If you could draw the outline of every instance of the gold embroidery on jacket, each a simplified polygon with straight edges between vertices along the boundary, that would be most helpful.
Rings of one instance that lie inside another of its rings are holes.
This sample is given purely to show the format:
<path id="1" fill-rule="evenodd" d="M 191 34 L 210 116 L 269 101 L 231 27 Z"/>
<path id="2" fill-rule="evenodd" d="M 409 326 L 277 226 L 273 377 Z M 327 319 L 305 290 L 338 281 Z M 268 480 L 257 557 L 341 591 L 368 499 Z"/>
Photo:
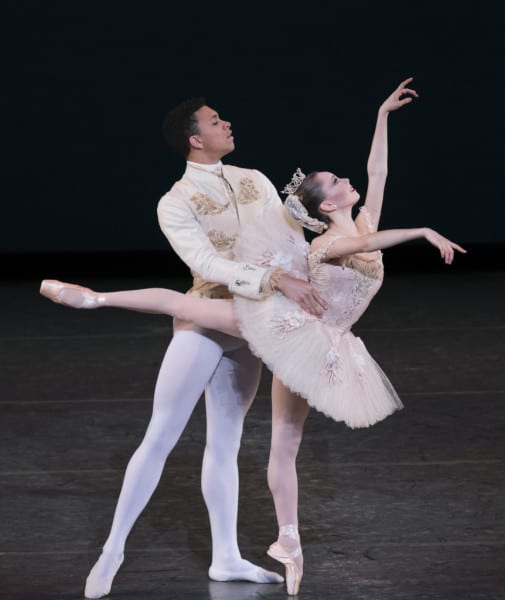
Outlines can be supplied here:
<path id="1" fill-rule="evenodd" d="M 225 285 L 216 283 L 209 282 L 200 277 L 197 273 L 192 271 L 193 281 L 193 285 L 189 292 L 198 294 L 201 297 L 217 299 L 228 299 L 232 297 L 231 293 Z"/>
<path id="2" fill-rule="evenodd" d="M 224 232 L 213 229 L 207 233 L 209 239 L 215 248 L 219 251 L 229 250 L 229 249 L 233 248 L 236 238 L 236 236 L 227 236 Z"/>
<path id="3" fill-rule="evenodd" d="M 249 204 L 256 201 L 260 198 L 260 193 L 254 183 L 252 179 L 248 178 L 242 178 L 239 182 L 240 189 L 237 196 L 237 200 L 239 204 Z"/>
<path id="4" fill-rule="evenodd" d="M 200 192 L 196 192 L 193 196 L 190 197 L 190 201 L 194 204 L 197 213 L 203 215 L 216 215 L 222 213 L 229 207 L 229 202 L 224 205 L 220 204 L 211 198 L 207 195 Z"/>

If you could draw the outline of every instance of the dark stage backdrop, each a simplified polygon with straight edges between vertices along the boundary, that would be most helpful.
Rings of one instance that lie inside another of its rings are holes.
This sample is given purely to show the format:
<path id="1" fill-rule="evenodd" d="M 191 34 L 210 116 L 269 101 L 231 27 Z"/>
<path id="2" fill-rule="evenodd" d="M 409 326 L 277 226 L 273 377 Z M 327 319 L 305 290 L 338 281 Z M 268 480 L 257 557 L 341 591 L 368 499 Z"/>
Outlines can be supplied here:
<path id="1" fill-rule="evenodd" d="M 403 78 L 411 75 L 422 98 L 390 118 L 390 169 L 382 227 L 430 225 L 463 244 L 495 244 L 504 242 L 503 153 L 503 20 L 498 2 L 305 2 L 301 3 L 122 1 L 98 2 L 20 1 L 4 3 L 4 52 L 2 104 L 2 207 L 0 254 L 9 255 L 35 253 L 167 251 L 168 245 L 158 228 L 155 208 L 160 197 L 183 172 L 183 163 L 163 146 L 160 127 L 165 111 L 190 95 L 201 95 L 232 124 L 238 149 L 224 161 L 264 171 L 280 189 L 299 165 L 305 171 L 327 169 L 349 178 L 364 195 L 366 183 L 366 161 L 378 105 Z"/>

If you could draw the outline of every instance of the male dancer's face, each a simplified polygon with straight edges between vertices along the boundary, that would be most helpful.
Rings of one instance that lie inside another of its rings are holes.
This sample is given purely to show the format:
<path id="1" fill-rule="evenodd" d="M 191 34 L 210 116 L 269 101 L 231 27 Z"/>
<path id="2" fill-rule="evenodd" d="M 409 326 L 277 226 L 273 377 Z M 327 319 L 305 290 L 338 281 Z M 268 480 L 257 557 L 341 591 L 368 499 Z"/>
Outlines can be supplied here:
<path id="1" fill-rule="evenodd" d="M 199 133 L 192 137 L 206 155 L 216 162 L 226 155 L 233 151 L 235 147 L 234 140 L 231 129 L 231 123 L 221 119 L 216 111 L 207 106 L 202 106 L 195 114 L 198 121 Z"/>

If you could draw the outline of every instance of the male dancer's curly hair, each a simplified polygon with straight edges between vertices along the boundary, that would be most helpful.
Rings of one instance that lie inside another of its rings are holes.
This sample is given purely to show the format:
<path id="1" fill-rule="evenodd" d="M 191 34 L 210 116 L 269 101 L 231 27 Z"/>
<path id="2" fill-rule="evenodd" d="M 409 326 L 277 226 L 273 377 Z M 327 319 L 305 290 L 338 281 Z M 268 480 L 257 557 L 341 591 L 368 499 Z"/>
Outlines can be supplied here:
<path id="1" fill-rule="evenodd" d="M 168 112 L 163 121 L 162 130 L 164 140 L 174 151 L 186 159 L 190 151 L 189 137 L 199 133 L 198 123 L 196 118 L 195 113 L 206 104 L 205 98 L 201 97 L 197 97 L 187 99 Z"/>

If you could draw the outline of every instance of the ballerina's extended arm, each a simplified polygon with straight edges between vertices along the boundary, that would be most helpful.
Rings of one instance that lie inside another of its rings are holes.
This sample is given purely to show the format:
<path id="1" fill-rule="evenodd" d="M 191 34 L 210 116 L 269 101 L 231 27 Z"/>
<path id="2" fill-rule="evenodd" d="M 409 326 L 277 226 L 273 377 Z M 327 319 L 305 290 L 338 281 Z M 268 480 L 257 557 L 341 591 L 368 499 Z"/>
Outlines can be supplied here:
<path id="1" fill-rule="evenodd" d="M 368 212 L 373 230 L 377 231 L 382 209 L 384 191 L 388 170 L 388 117 L 389 113 L 397 110 L 419 96 L 418 92 L 406 86 L 414 79 L 410 77 L 403 81 L 383 103 L 379 108 L 376 125 L 367 164 L 368 186 L 364 205 Z M 360 231 L 368 232 L 370 228 L 365 213 L 360 213 L 356 219 L 356 223 Z"/>
<path id="2" fill-rule="evenodd" d="M 462 253 L 467 251 L 457 244 L 449 240 L 432 229 L 425 227 L 420 228 L 400 229 L 391 229 L 353 237 L 335 238 L 328 249 L 326 256 L 327 260 L 340 257 L 348 256 L 353 254 L 371 252 L 398 245 L 402 243 L 416 239 L 423 238 L 427 240 L 432 245 L 439 249 L 442 258 L 447 265 L 453 262 L 455 250 Z"/>

